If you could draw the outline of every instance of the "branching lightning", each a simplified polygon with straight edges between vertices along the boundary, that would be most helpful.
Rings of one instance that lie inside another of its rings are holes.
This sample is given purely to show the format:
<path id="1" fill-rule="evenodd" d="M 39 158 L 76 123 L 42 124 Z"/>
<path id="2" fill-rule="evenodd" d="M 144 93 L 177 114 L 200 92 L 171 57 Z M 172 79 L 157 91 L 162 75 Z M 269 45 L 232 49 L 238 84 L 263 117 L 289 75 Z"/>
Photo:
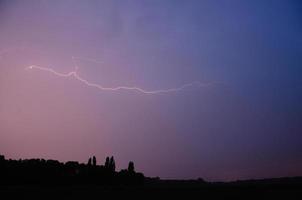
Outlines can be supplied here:
<path id="1" fill-rule="evenodd" d="M 61 73 L 56 71 L 51 68 L 34 65 L 32 65 L 25 68 L 27 69 L 45 71 L 53 74 L 57 76 L 66 78 L 71 77 L 72 77 L 84 84 L 90 87 L 93 87 L 103 91 L 112 91 L 127 90 L 136 91 L 145 94 L 156 94 L 165 93 L 176 92 L 184 90 L 187 88 L 192 87 L 206 87 L 211 85 L 214 83 L 202 83 L 198 81 L 187 83 L 179 87 L 166 89 L 152 90 L 148 90 L 135 86 L 131 87 L 127 86 L 107 87 L 105 87 L 99 84 L 95 83 L 93 83 L 83 78 L 79 75 L 77 71 L 79 67 L 76 61 L 77 60 L 86 60 L 92 62 L 99 63 L 103 63 L 94 59 L 89 59 L 78 57 L 72 57 L 73 65 L 74 63 L 75 70 L 67 73 Z"/>

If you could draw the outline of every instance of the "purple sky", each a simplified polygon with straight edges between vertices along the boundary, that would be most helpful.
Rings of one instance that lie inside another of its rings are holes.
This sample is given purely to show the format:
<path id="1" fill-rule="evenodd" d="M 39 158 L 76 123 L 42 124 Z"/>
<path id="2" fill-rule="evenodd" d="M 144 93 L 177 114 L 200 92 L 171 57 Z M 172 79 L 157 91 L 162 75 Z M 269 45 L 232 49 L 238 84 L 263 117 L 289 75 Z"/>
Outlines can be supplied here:
<path id="1" fill-rule="evenodd" d="M 61 0 L 29 1 L 0 0 L 0 153 L 12 159 L 40 157 L 63 161 L 72 160 L 87 162 L 89 156 L 95 155 L 102 165 L 107 155 L 114 155 L 118 169 L 126 168 L 129 160 L 134 161 L 137 170 L 148 176 L 159 176 L 163 178 L 204 178 L 208 180 L 229 180 L 302 175 L 302 38 L 302 2 L 293 0 L 283 1 L 257 1 L 145 0 L 91 0 L 85 1 Z M 33 65 L 54 70 L 64 75 L 75 70 L 72 56 L 83 58 L 75 60 L 78 66 L 77 75 L 91 83 L 112 88 L 121 86 L 136 87 L 149 91 L 177 88 L 196 81 L 209 85 L 187 87 L 180 91 L 156 94 L 145 94 L 139 91 L 127 90 L 108 91 L 89 86 L 73 76 L 61 77 L 49 71 L 26 68 Z M 97 63 L 86 59 L 96 59 Z"/>

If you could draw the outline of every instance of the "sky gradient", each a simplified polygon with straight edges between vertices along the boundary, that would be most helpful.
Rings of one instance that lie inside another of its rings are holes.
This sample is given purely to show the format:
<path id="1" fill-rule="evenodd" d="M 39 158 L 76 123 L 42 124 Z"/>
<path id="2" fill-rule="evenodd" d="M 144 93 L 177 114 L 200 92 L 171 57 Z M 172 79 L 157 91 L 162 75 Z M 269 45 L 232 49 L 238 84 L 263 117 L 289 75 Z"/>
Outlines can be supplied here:
<path id="1" fill-rule="evenodd" d="M 229 180 L 302 175 L 302 14 L 302 5 L 300 1 L 258 0 L 253 1 L 149 0 L 91 0 L 85 1 L 61 0 L 29 1 L 0 0 L 0 154 L 14 159 L 34 157 L 85 162 L 92 154 L 97 157 L 99 164 L 103 164 L 106 155 L 114 155 L 118 169 L 126 168 L 129 160 L 134 161 L 137 170 L 148 176 L 159 176 L 163 178 L 204 178 L 208 180 Z M 72 76 L 60 77 L 51 72 L 36 69 L 28 70 L 28 66 L 41 66 L 62 74 L 73 72 L 78 65 L 77 73 L 81 78 L 104 87 L 137 87 L 149 91 L 163 90 L 180 87 L 187 83 L 197 82 L 203 85 L 194 85 L 178 91 L 156 94 L 146 94 L 138 91 L 124 90 L 109 91 L 90 86 Z"/>

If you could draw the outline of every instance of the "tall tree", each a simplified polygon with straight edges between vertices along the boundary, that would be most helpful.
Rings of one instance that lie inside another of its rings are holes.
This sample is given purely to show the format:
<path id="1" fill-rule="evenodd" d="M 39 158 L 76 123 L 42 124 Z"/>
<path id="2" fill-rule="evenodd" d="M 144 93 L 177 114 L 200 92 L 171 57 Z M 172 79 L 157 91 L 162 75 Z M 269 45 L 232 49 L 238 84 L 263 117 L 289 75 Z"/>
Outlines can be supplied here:
<path id="1" fill-rule="evenodd" d="M 111 171 L 115 171 L 115 163 L 113 155 L 110 159 L 109 163 L 109 167 Z"/>
<path id="2" fill-rule="evenodd" d="M 128 165 L 128 172 L 133 173 L 135 172 L 134 164 L 131 160 Z"/>
<path id="3" fill-rule="evenodd" d="M 96 161 L 97 163 L 96 159 L 95 155 L 94 157 L 93 155 L 93 166 L 96 166 Z"/>
<path id="4" fill-rule="evenodd" d="M 109 169 L 109 163 L 110 161 L 108 155 L 106 158 L 105 164 L 105 168 L 108 169 Z"/>

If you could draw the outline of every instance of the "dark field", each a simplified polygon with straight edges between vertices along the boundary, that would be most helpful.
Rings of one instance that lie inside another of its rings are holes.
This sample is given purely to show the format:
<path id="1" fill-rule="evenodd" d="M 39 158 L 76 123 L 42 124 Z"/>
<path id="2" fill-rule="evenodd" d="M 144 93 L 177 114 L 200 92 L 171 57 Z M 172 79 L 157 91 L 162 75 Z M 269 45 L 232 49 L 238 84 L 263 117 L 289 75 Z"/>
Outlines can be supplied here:
<path id="1" fill-rule="evenodd" d="M 246 181 L 223 183 L 206 183 L 198 181 L 182 181 L 146 180 L 143 185 L 135 186 L 128 186 L 124 185 L 116 186 L 86 185 L 6 185 L 2 185 L 0 188 L 1 195 L 6 197 L 27 198 L 36 198 L 43 199 L 48 198 L 53 199 L 62 198 L 85 199 L 89 198 L 100 199 L 107 196 L 114 197 L 123 197 L 127 196 L 136 197 L 150 197 L 154 198 L 175 196 L 185 198 L 190 197 L 194 197 L 210 199 L 222 199 L 227 198 L 248 199 L 271 198 L 294 199 L 302 199 L 302 177 L 297 177 L 295 178 L 288 178 L 272 179 L 252 181 Z"/>

